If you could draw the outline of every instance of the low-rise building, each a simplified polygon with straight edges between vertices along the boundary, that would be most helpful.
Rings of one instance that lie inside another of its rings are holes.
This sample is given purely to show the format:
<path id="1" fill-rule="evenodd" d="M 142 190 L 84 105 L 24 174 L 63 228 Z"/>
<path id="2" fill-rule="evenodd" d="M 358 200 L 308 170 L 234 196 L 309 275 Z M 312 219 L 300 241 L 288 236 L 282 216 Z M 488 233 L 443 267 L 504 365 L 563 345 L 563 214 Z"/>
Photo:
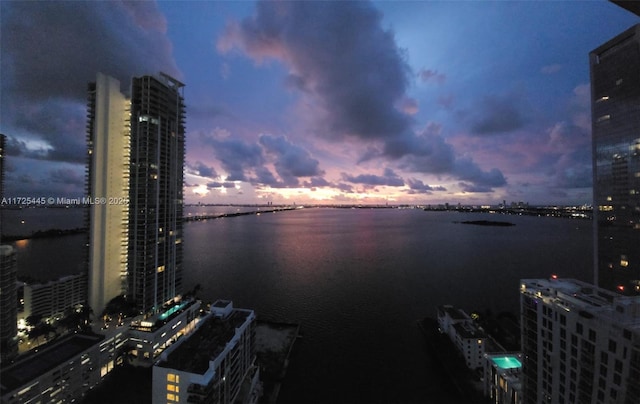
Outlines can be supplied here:
<path id="1" fill-rule="evenodd" d="M 472 321 L 467 322 L 462 322 L 453 325 L 454 333 L 454 339 L 453 341 L 465 360 L 466 365 L 469 369 L 476 370 L 482 369 L 483 365 L 483 360 L 487 339 L 487 334 Z"/>
<path id="2" fill-rule="evenodd" d="M 201 302 L 196 300 L 188 299 L 184 300 L 176 300 L 170 305 L 164 308 L 162 312 L 146 319 L 133 321 L 129 326 L 128 337 L 130 357 L 132 364 L 139 366 L 152 366 L 162 351 L 182 337 L 195 330 L 195 326 L 199 318 Z"/>
<path id="3" fill-rule="evenodd" d="M 94 387 L 101 381 L 100 368 L 100 343 L 105 336 L 97 335 L 72 334 L 60 340 L 43 347 L 37 352 L 31 353 L 21 358 L 15 363 L 0 372 L 0 388 L 2 404 L 68 402 L 79 401 L 88 390 Z"/>
<path id="4" fill-rule="evenodd" d="M 231 301 L 219 300 L 213 304 L 209 313 L 197 323 L 195 331 L 187 337 L 182 338 L 163 352 L 153 368 L 153 403 L 234 403 L 239 401 L 245 403 L 255 403 L 259 397 L 259 370 L 255 363 L 255 314 L 252 310 L 234 309 Z"/>
<path id="5" fill-rule="evenodd" d="M 438 306 L 437 315 L 438 324 L 442 333 L 447 334 L 465 360 L 467 367 L 473 370 L 482 369 L 487 337 L 486 333 L 462 310 L 449 305 Z"/>

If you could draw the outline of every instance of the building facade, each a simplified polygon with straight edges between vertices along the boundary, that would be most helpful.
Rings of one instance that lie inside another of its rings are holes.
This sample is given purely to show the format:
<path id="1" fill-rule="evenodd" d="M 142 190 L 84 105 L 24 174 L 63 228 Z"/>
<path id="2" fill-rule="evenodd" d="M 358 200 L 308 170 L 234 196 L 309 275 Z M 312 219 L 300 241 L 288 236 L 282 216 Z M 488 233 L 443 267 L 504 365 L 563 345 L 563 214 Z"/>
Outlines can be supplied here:
<path id="1" fill-rule="evenodd" d="M 158 77 L 145 76 L 132 79 L 129 100 L 121 93 L 119 81 L 99 73 L 95 83 L 89 84 L 87 131 L 88 151 L 88 194 L 91 198 L 89 221 L 90 225 L 88 285 L 90 306 L 98 316 L 112 298 L 122 294 L 142 313 L 157 313 L 164 304 L 180 294 L 182 287 L 182 236 L 185 109 L 182 91 L 184 85 L 168 75 L 161 73 Z"/>
<path id="2" fill-rule="evenodd" d="M 627 30 L 594 50 L 590 54 L 592 120 L 594 216 L 594 247 L 595 283 L 604 288 L 626 294 L 640 295 L 640 218 L 640 24 Z"/>
<path id="3" fill-rule="evenodd" d="M 104 336 L 73 334 L 43 348 L 39 352 L 21 357 L 18 361 L 7 368 L 3 368 L 0 374 L 0 396 L 2 404 L 37 403 L 54 403 L 77 402 L 91 389 L 98 385 L 101 381 L 100 370 L 101 354 L 99 348 Z"/>
<path id="4" fill-rule="evenodd" d="M 487 344 L 487 335 L 474 321 L 471 317 L 467 315 L 464 311 L 449 305 L 438 306 L 437 315 L 438 324 L 442 333 L 447 334 L 464 359 L 466 365 L 470 370 L 483 369 L 485 349 Z"/>
<path id="5" fill-rule="evenodd" d="M 183 84 L 161 72 L 160 77 L 145 76 L 132 79 L 131 100 L 131 142 L 129 202 L 128 297 L 133 300 L 141 312 L 153 312 L 180 293 L 182 288 L 182 227 L 183 205 L 183 171 L 185 147 L 185 108 L 182 93 Z"/>
<path id="6" fill-rule="evenodd" d="M 183 338 L 163 352 L 153 369 L 153 403 L 217 403 L 222 404 L 239 403 L 256 403 L 259 397 L 259 370 L 255 363 L 255 314 L 252 310 L 234 309 L 231 301 L 219 300 L 212 305 L 211 312 L 198 323 L 197 328 L 189 337 Z"/>
<path id="7" fill-rule="evenodd" d="M 552 279 L 522 279 L 520 292 L 521 302 L 521 339 L 523 355 L 523 402 L 528 404 L 541 403 L 623 403 L 628 404 L 640 402 L 640 296 L 625 296 L 576 280 Z"/>
<path id="8" fill-rule="evenodd" d="M 87 123 L 87 135 L 88 153 L 87 194 L 93 202 L 89 205 L 89 247 L 88 296 L 89 305 L 97 316 L 101 314 L 110 300 L 126 292 L 127 256 L 128 252 L 129 186 L 130 124 L 129 102 L 120 91 L 120 81 L 98 72 L 96 82 L 89 84 Z"/>
<path id="9" fill-rule="evenodd" d="M 483 375 L 484 395 L 489 398 L 492 403 L 497 404 L 520 404 L 522 401 L 522 384 L 520 378 L 522 367 L 522 353 L 497 353 L 493 354 L 484 354 L 484 371 Z"/>
<path id="10" fill-rule="evenodd" d="M 187 299 L 174 302 L 164 308 L 162 312 L 145 319 L 135 320 L 130 324 L 128 332 L 128 350 L 131 363 L 137 366 L 151 366 L 162 352 L 178 340 L 194 331 L 199 318 L 201 302 L 196 300 Z"/>
<path id="11" fill-rule="evenodd" d="M 0 245 L 0 362 L 4 362 L 14 357 L 17 353 L 17 287 L 16 283 L 17 279 L 17 273 L 16 252 L 14 247 L 10 245 Z"/>
<path id="12" fill-rule="evenodd" d="M 52 317 L 64 314 L 66 309 L 78 306 L 85 304 L 87 299 L 86 280 L 85 274 L 81 273 L 64 277 L 44 283 L 32 284 L 24 284 L 24 317 L 26 318 L 32 315 L 37 315 L 45 317 Z"/>

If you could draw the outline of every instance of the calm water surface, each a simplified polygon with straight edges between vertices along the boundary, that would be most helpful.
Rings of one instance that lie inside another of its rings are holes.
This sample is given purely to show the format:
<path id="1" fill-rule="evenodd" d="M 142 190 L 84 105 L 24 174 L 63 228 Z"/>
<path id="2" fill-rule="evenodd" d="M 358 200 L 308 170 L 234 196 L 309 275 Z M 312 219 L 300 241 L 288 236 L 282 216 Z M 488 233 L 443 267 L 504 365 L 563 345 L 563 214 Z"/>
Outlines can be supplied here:
<path id="1" fill-rule="evenodd" d="M 280 398 L 282 403 L 373 403 L 446 402 L 450 400 L 436 366 L 432 361 L 415 321 L 434 314 L 439 304 L 454 304 L 467 310 L 518 311 L 519 278 L 547 277 L 552 273 L 590 281 L 592 263 L 591 222 L 582 220 L 382 209 L 304 209 L 293 211 L 186 223 L 184 240 L 185 266 L 184 282 L 186 290 L 201 284 L 200 296 L 207 301 L 223 298 L 232 299 L 237 307 L 254 308 L 260 317 L 299 322 L 305 337 L 297 342 Z M 72 268 L 77 267 L 84 235 L 42 240 L 30 240 L 26 246 L 18 246 L 21 273 L 35 275 L 41 272 L 67 274 L 59 267 Z M 517 224 L 512 227 L 491 227 L 466 225 L 455 222 L 481 219 L 510 221 Z M 47 258 L 52 256 L 60 261 L 47 265 Z"/>
<path id="2" fill-rule="evenodd" d="M 237 306 L 255 308 L 259 315 L 300 322 L 305 338 L 299 341 L 280 397 L 284 403 L 317 402 L 424 402 L 428 396 L 431 402 L 444 402 L 448 399 L 416 324 L 417 320 L 427 315 L 434 316 L 437 305 L 450 303 L 469 310 L 518 311 L 519 278 L 548 277 L 551 273 L 588 280 L 591 266 L 591 222 L 560 219 L 432 212 L 417 210 L 387 210 L 306 209 L 298 211 L 251 216 L 189 224 L 185 230 L 185 283 L 187 287 L 199 283 L 203 286 L 202 297 L 212 300 L 221 297 L 232 298 Z M 465 225 L 454 222 L 473 219 L 508 220 L 518 224 L 512 227 L 492 227 Z"/>

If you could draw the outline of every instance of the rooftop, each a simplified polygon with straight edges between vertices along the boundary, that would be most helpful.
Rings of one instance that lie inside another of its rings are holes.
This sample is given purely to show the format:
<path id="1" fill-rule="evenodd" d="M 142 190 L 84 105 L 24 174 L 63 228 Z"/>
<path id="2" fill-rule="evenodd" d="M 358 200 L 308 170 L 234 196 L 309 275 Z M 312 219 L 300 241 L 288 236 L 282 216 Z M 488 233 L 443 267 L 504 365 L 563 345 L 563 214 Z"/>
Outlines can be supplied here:
<path id="1" fill-rule="evenodd" d="M 162 312 L 156 314 L 146 319 L 138 319 L 131 322 L 130 327 L 134 331 L 154 332 L 169 322 L 197 302 L 196 300 L 188 299 L 177 302 L 175 302 L 171 305 L 164 308 Z"/>
<path id="2" fill-rule="evenodd" d="M 486 335 L 482 329 L 481 329 L 473 323 L 469 322 L 461 322 L 453 325 L 455 329 L 457 334 L 461 336 L 461 338 L 470 339 L 479 338 L 477 339 L 482 339 L 486 338 Z"/>
<path id="3" fill-rule="evenodd" d="M 51 370 L 103 340 L 105 336 L 97 335 L 74 334 L 48 346 L 36 353 L 31 354 L 7 368 L 2 370 L 0 377 L 2 394 L 9 392 L 45 374 Z"/>
<path id="4" fill-rule="evenodd" d="M 440 313 L 445 314 L 445 313 L 454 320 L 464 320 L 469 319 L 465 312 L 459 309 L 449 305 L 443 305 L 445 306 L 440 306 L 439 305 L 438 310 L 440 316 Z"/>
<path id="5" fill-rule="evenodd" d="M 597 316 L 601 319 L 627 325 L 640 330 L 640 296 L 625 296 L 612 291 L 606 290 L 585 282 L 574 279 L 553 279 L 521 279 L 521 293 L 541 300 L 548 304 L 553 304 L 561 307 L 568 311 L 578 311 L 582 317 L 592 317 Z"/>
<path id="6" fill-rule="evenodd" d="M 224 349 L 226 345 L 234 336 L 237 328 L 247 321 L 250 316 L 253 312 L 249 310 L 240 310 L 236 309 L 225 319 L 217 318 L 211 315 L 207 317 L 194 333 L 185 339 L 170 353 L 165 361 L 161 361 L 157 366 L 193 373 L 204 374 L 209 367 L 209 361 L 214 360 Z"/>

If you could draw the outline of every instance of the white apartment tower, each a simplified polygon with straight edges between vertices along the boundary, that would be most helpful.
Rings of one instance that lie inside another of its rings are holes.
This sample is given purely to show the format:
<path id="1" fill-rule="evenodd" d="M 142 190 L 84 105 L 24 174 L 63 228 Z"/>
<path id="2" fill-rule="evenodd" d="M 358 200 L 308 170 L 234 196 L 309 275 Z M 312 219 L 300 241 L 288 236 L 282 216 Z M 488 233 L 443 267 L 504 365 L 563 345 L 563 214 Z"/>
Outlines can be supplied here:
<path id="1" fill-rule="evenodd" d="M 88 142 L 88 194 L 91 198 L 89 210 L 90 222 L 88 288 L 89 304 L 98 317 L 109 301 L 124 292 L 126 285 L 128 246 L 130 131 L 130 102 L 120 91 L 120 81 L 98 72 L 96 83 L 89 83 L 88 116 L 87 132 Z"/>
<path id="2" fill-rule="evenodd" d="M 576 403 L 640 403 L 640 296 L 625 296 L 576 280 L 553 279 L 529 279 L 521 281 L 521 325 L 523 360 L 523 400 L 524 404 L 553 403 L 561 404 Z"/>

